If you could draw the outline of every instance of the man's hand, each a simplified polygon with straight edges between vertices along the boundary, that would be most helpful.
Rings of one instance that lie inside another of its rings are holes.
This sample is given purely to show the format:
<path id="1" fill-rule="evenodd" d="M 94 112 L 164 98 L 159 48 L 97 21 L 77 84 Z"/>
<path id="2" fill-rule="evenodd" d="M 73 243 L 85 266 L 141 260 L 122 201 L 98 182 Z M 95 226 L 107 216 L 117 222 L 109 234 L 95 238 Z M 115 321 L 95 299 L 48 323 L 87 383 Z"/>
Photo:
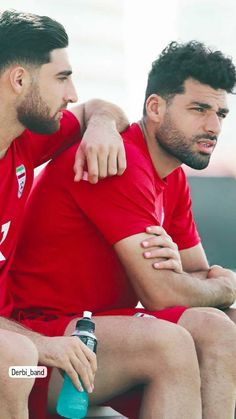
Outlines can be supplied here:
<path id="1" fill-rule="evenodd" d="M 217 279 L 221 281 L 227 285 L 229 290 L 228 292 L 230 296 L 231 294 L 231 301 L 229 298 L 229 303 L 218 306 L 220 308 L 224 309 L 229 307 L 235 301 L 236 297 L 236 274 L 232 271 L 230 269 L 226 269 L 218 265 L 214 265 L 209 268 L 207 275 L 207 279 Z"/>
<path id="2" fill-rule="evenodd" d="M 80 123 L 81 133 L 84 133 L 82 140 L 76 154 L 74 167 L 75 175 L 75 181 L 79 181 L 84 178 L 89 180 L 90 183 L 95 183 L 100 179 L 107 177 L 105 176 L 121 175 L 126 168 L 126 156 L 122 138 L 118 133 L 125 130 L 129 125 L 129 121 L 121 108 L 114 104 L 98 99 L 94 99 L 70 109 Z"/>
<path id="3" fill-rule="evenodd" d="M 218 265 L 212 265 L 209 269 L 207 275 L 207 279 L 210 279 L 221 278 L 227 281 L 231 284 L 232 288 L 234 291 L 236 297 L 236 273 L 229 269 L 224 268 Z"/>
<path id="4" fill-rule="evenodd" d="M 154 263 L 153 266 L 156 269 L 163 269 L 172 270 L 177 273 L 181 273 L 183 272 L 181 260 L 177 245 L 173 241 L 172 239 L 161 226 L 151 226 L 146 228 L 146 232 L 152 236 L 148 239 L 146 239 L 140 244 L 144 247 L 149 250 L 143 253 L 144 257 L 149 259 L 154 258 L 160 258 L 160 261 Z"/>
<path id="5" fill-rule="evenodd" d="M 97 183 L 98 180 L 108 176 L 121 175 L 126 168 L 126 160 L 125 151 L 122 139 L 116 128 L 115 123 L 110 120 L 105 121 L 104 117 L 101 121 L 97 119 L 90 122 L 80 144 L 76 153 L 74 169 L 75 173 L 75 181 L 79 181 L 84 178 L 89 180 L 90 183 Z"/>
<path id="6" fill-rule="evenodd" d="M 211 278 L 213 279 L 219 277 L 228 277 L 232 279 L 236 280 L 236 275 L 233 271 L 224 268 L 219 265 L 212 265 L 209 269 L 208 271 L 207 278 Z"/>
<path id="7" fill-rule="evenodd" d="M 40 364 L 50 367 L 56 367 L 66 372 L 75 386 L 79 391 L 83 391 L 82 382 L 87 392 L 92 393 L 94 386 L 94 379 L 97 368 L 96 355 L 77 337 L 69 336 L 71 337 L 51 337 L 39 336 L 36 345 L 39 352 L 39 360 Z M 78 377 L 78 373 L 81 380 L 81 383 Z"/>

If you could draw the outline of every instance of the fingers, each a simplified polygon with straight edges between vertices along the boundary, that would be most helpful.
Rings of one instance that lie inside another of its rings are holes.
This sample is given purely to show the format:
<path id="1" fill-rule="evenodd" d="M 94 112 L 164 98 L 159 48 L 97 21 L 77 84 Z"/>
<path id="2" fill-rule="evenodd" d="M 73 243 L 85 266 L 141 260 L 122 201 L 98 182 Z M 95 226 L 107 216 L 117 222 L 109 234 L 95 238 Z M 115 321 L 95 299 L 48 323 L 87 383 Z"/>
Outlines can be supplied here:
<path id="1" fill-rule="evenodd" d="M 117 173 L 118 175 L 122 175 L 126 169 L 127 165 L 125 149 L 122 141 L 122 144 L 118 152 L 117 159 Z"/>
<path id="2" fill-rule="evenodd" d="M 157 225 L 153 226 L 149 226 L 146 228 L 146 232 L 150 234 L 156 234 L 158 235 L 163 234 L 167 234 L 163 227 L 160 226 L 160 225 Z"/>
<path id="3" fill-rule="evenodd" d="M 117 174 L 122 175 L 126 168 L 126 157 L 124 147 L 122 142 L 121 145 L 118 149 L 117 146 L 112 146 L 111 145 L 109 149 L 104 149 L 97 155 L 98 161 L 98 179 L 102 179 L 108 176 L 113 176 Z"/>
<path id="4" fill-rule="evenodd" d="M 88 358 L 83 353 L 83 356 L 80 352 L 79 356 L 74 355 L 71 359 L 71 363 L 69 368 L 66 372 L 70 377 L 73 383 L 81 392 L 84 387 L 88 393 L 92 393 L 94 386 L 94 381 L 96 369 L 96 357 L 94 353 L 88 349 L 91 354 Z"/>
<path id="5" fill-rule="evenodd" d="M 150 236 L 150 238 L 147 238 L 141 243 L 142 247 L 146 248 L 159 247 L 169 247 L 175 250 L 179 249 L 178 248 L 176 244 L 172 241 L 171 237 L 166 234 L 164 235 L 154 236 Z M 153 250 L 149 250 L 152 252 L 153 252 Z M 156 249 L 154 249 L 154 253 Z"/>
<path id="6" fill-rule="evenodd" d="M 83 389 L 82 384 L 88 393 L 92 392 L 94 387 L 94 379 L 97 367 L 96 355 L 77 337 L 67 337 L 58 337 L 46 338 L 44 347 L 46 347 L 46 352 L 41 360 L 45 365 L 58 368 L 66 372 L 76 388 L 81 392 Z"/>
<path id="7" fill-rule="evenodd" d="M 74 181 L 79 182 L 83 177 L 84 170 L 85 166 L 86 158 L 85 160 L 85 155 L 80 147 L 77 150 L 75 157 L 74 170 L 75 175 L 74 177 Z"/>
<path id="8" fill-rule="evenodd" d="M 87 150 L 86 157 L 88 173 L 88 181 L 93 184 L 97 183 L 98 182 L 99 174 L 99 165 L 96 151 L 92 148 L 90 146 Z M 100 161 L 103 159 L 102 152 L 100 156 Z"/>
<path id="9" fill-rule="evenodd" d="M 156 248 L 151 251 L 144 252 L 144 257 L 147 259 L 152 259 L 154 258 L 161 259 L 156 262 L 153 263 L 153 267 L 156 269 L 168 269 L 173 270 L 178 273 L 183 273 L 181 259 L 178 252 L 174 249 L 169 248 L 165 247 L 166 248 Z"/>
<path id="10" fill-rule="evenodd" d="M 109 153 L 107 157 L 107 176 L 112 176 L 117 175 L 118 171 L 117 154 L 117 150 L 113 148 L 111 148 Z"/>
<path id="11" fill-rule="evenodd" d="M 83 177 L 84 171 L 87 167 L 88 174 L 88 178 L 89 182 L 94 184 L 98 182 L 99 179 L 102 179 L 108 176 L 121 175 L 126 168 L 126 158 L 123 144 L 122 142 L 118 148 L 117 145 L 111 146 L 108 148 L 104 145 L 99 145 L 99 147 L 94 144 L 94 146 L 87 146 L 86 148 L 82 142 L 76 153 L 75 159 L 74 170 L 75 174 L 74 181 L 80 181 Z"/>
<path id="12" fill-rule="evenodd" d="M 155 262 L 153 265 L 154 268 L 157 269 L 172 270 L 176 272 L 177 273 L 182 273 L 183 271 L 181 262 L 174 259 L 170 259 L 162 261 L 158 262 Z"/>
<path id="13" fill-rule="evenodd" d="M 169 269 L 174 271 L 177 273 L 183 273 L 181 260 L 177 244 L 173 242 L 172 238 L 168 235 L 163 227 L 159 226 L 150 226 L 145 230 L 151 235 L 148 237 L 141 243 L 141 246 L 148 249 L 148 250 L 143 253 L 144 257 L 148 259 L 159 259 L 152 264 L 155 269 Z"/>
<path id="14" fill-rule="evenodd" d="M 64 370 L 72 382 L 75 387 L 76 387 L 78 391 L 83 391 L 82 381 L 80 381 L 78 373 L 77 373 L 72 364 L 71 364 Z M 86 391 L 88 391 L 87 389 L 86 387 Z"/>
<path id="15" fill-rule="evenodd" d="M 156 248 L 151 251 L 144 252 L 144 257 L 148 259 L 157 258 L 175 258 L 176 260 L 176 252 L 174 249 L 168 248 Z"/>

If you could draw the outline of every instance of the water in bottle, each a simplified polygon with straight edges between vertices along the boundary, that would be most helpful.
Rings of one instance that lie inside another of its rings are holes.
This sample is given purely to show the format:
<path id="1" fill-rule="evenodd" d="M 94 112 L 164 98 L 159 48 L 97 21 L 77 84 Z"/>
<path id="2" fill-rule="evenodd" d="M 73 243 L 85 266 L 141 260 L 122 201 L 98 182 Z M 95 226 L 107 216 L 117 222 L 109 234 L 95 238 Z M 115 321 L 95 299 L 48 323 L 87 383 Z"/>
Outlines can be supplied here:
<path id="1" fill-rule="evenodd" d="M 57 403 L 57 413 L 62 416 L 66 418 L 75 419 L 81 419 L 85 417 L 87 413 L 88 405 L 88 395 L 85 389 L 81 392 L 75 387 L 67 374 L 65 374 L 63 386 L 59 395 Z M 92 313 L 86 310 L 83 314 L 83 318 L 77 322 L 75 331 L 71 336 L 76 336 L 80 338 L 92 351 L 96 353 L 97 340 L 94 334 L 95 329 L 95 325 L 91 318 Z"/>

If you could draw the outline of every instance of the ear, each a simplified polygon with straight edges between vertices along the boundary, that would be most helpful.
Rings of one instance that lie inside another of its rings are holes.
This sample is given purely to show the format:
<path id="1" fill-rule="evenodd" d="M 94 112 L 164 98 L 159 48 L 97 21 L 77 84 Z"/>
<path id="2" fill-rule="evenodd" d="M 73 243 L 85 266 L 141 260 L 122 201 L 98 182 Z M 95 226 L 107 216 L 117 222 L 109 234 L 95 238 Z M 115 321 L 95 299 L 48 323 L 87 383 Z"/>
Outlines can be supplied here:
<path id="1" fill-rule="evenodd" d="M 146 103 L 146 111 L 148 118 L 152 121 L 156 123 L 160 123 L 162 120 L 164 116 L 166 109 L 166 101 L 160 96 L 156 94 L 152 94 L 147 98 Z"/>
<path id="2" fill-rule="evenodd" d="M 26 84 L 28 83 L 29 77 L 28 71 L 23 67 L 21 66 L 15 66 L 17 67 L 13 67 L 10 71 L 9 77 L 12 89 L 13 89 L 16 94 L 21 94 L 24 89 Z"/>

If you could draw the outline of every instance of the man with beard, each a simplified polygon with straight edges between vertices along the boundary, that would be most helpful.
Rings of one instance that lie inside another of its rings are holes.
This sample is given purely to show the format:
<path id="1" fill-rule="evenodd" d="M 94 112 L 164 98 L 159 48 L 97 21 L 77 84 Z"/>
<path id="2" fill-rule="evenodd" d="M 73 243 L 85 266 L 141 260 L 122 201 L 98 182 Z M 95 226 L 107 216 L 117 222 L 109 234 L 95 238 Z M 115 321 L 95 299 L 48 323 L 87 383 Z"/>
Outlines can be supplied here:
<path id="1" fill-rule="evenodd" d="M 74 159 L 75 147 L 71 147 L 47 166 L 36 182 L 28 202 L 24 224 L 11 275 L 11 289 L 15 299 L 14 317 L 34 329 L 40 327 L 49 334 L 72 334 L 77 319 L 85 308 L 94 312 L 99 337 L 98 370 L 95 381 L 95 390 L 91 397 L 91 403 L 103 401 L 133 386 L 124 382 L 135 359 L 139 360 L 135 371 L 137 375 L 151 354 L 141 357 L 138 344 L 135 357 L 132 348 L 133 334 L 138 343 L 140 335 L 145 342 L 155 335 L 160 345 L 164 335 L 160 330 L 163 319 L 178 323 L 192 335 L 197 353 L 201 379 L 202 417 L 206 419 L 234 418 L 236 379 L 236 327 L 219 308 L 230 307 L 236 296 L 236 278 L 234 273 L 218 266 L 209 267 L 192 215 L 190 193 L 182 163 L 198 169 L 206 167 L 217 141 L 223 119 L 228 114 L 227 93 L 232 93 L 236 80 L 236 70 L 231 60 L 218 51 L 212 51 L 200 43 L 193 41 L 186 44 L 171 43 L 154 63 L 148 79 L 143 119 L 132 125 L 123 133 L 128 165 L 123 177 L 106 178 L 94 186 L 83 180 L 76 187 L 67 172 Z M 145 387 L 139 418 L 181 417 L 177 408 L 170 410 L 176 400 L 169 397 L 170 383 L 163 389 L 160 384 L 166 381 L 169 369 L 164 363 L 155 386 L 155 401 L 150 409 L 150 388 Z M 137 313 L 136 305 L 139 300 L 157 319 L 126 317 Z M 189 367 L 189 358 L 185 357 L 183 369 L 175 375 L 171 371 L 172 381 L 176 387 Z M 164 360 L 159 346 L 152 346 L 152 354 L 156 353 L 157 359 L 152 359 L 153 370 Z M 55 404 L 56 393 L 53 381 L 60 383 L 55 373 L 51 381 L 54 398 L 50 401 Z M 168 396 L 169 411 L 159 410 Z M 136 376 L 133 384 L 145 384 L 143 377 Z M 180 403 L 184 402 L 177 386 L 174 393 Z M 138 413 L 133 410 L 127 416 L 138 418 Z M 175 342 L 172 351 L 177 355 L 179 349 Z M 143 336 L 138 328 L 143 323 L 145 331 Z M 185 419 L 193 414 L 182 414 Z M 144 232 L 147 228 L 153 237 Z M 49 321 L 53 314 L 55 320 Z"/>
<path id="2" fill-rule="evenodd" d="M 0 193 L 6 200 L 1 207 L 1 289 L 0 314 L 0 326 L 3 330 L 1 344 L 1 375 L 5 379 L 0 381 L 1 417 L 5 419 L 16 417 L 22 419 L 27 418 L 27 398 L 34 380 L 14 380 L 8 377 L 8 366 L 37 364 L 37 356 L 41 365 L 58 368 L 66 372 L 77 388 L 82 389 L 78 374 L 88 392 L 92 393 L 97 358 L 79 339 L 61 336 L 70 321 L 79 315 L 79 308 L 89 309 L 91 303 L 82 295 L 76 310 L 65 305 L 71 317 L 62 317 L 54 312 L 53 301 L 51 308 L 50 293 L 43 296 L 49 303 L 46 311 L 31 311 L 34 301 L 26 290 L 27 309 L 17 316 L 22 326 L 7 319 L 12 309 L 11 291 L 8 287 L 7 272 L 11 263 L 25 203 L 33 178 L 33 167 L 47 160 L 62 146 L 79 138 L 79 122 L 83 123 L 82 112 L 90 112 L 86 109 L 77 108 L 71 113 L 67 111 L 61 112 L 68 102 L 74 102 L 77 98 L 71 79 L 71 68 L 66 54 L 67 37 L 63 28 L 57 23 L 48 18 L 14 12 L 3 12 L 0 21 L 0 42 L 4 45 L 0 49 L 2 69 L 0 75 L 1 119 L 1 167 L 3 180 Z M 201 418 L 200 380 L 196 354 L 191 336 L 182 328 L 172 323 L 156 320 L 149 324 L 148 336 L 144 321 L 129 316 L 115 319 L 108 317 L 100 319 L 97 325 L 100 370 L 93 399 L 96 404 L 139 384 L 146 385 L 142 409 L 142 417 L 164 417 L 173 419 L 182 416 L 197 419 Z M 46 387 L 50 377 L 50 372 L 45 379 L 37 380 L 30 401 L 32 419 L 45 417 Z M 116 160 L 121 157 L 114 152 L 103 164 L 114 170 Z M 170 312 L 174 323 L 185 307 L 167 311 L 163 318 Z M 77 145 L 74 146 L 72 163 L 68 168 L 68 176 L 74 182 L 73 167 Z M 99 125 L 93 119 L 89 133 L 98 136 Z M 103 135 L 110 137 L 113 131 L 105 129 L 106 115 L 102 119 Z M 43 284 L 34 288 L 35 295 L 42 296 Z M 44 262 L 36 267 L 35 275 L 38 279 Z M 79 258 L 81 250 L 76 247 L 68 249 L 68 253 L 76 251 Z M 117 113 L 121 120 L 119 128 L 125 127 L 122 113 Z M 53 221 L 45 207 L 44 219 Z M 127 304 L 133 303 L 134 297 L 127 296 Z M 58 296 L 63 306 L 63 296 L 58 288 Z M 60 254 L 59 259 L 54 261 L 55 265 L 65 258 Z M 188 368 L 179 376 L 188 359 Z M 61 181 L 59 172 L 55 190 Z M 60 126 L 57 133 L 48 136 Z M 128 331 L 129 338 L 123 346 Z M 105 299 L 112 297 L 109 291 Z M 137 357 L 132 356 L 135 350 Z M 81 184 L 75 183 L 79 189 Z M 56 383 L 51 381 L 53 388 Z M 77 267 L 71 266 L 71 271 Z M 113 300 L 107 306 L 112 306 Z M 24 327 L 29 326 L 33 331 Z"/>
<path id="3" fill-rule="evenodd" d="M 86 134 L 77 153 L 75 168 L 77 181 L 82 177 L 84 164 L 87 159 L 88 179 L 94 183 L 99 176 L 104 177 L 108 174 L 122 173 L 125 165 L 125 156 L 121 139 L 115 128 L 115 120 L 120 131 L 127 126 L 127 121 L 120 109 L 102 101 L 95 101 L 75 107 L 71 112 L 65 110 L 68 103 L 76 102 L 77 96 L 71 78 L 72 71 L 67 55 L 68 38 L 63 26 L 47 17 L 12 11 L 6 11 L 0 14 L 0 167 L 1 174 L 0 191 L 1 202 L 0 209 L 0 316 L 0 349 L 1 353 L 0 386 L 1 419 L 16 418 L 24 419 L 28 417 L 27 399 L 33 384 L 33 378 L 16 380 L 9 378 L 8 369 L 10 365 L 37 365 L 38 360 L 44 364 L 54 365 L 67 370 L 77 386 L 81 385 L 76 377 L 81 368 L 77 365 L 71 367 L 72 358 L 84 359 L 88 366 L 87 371 L 83 372 L 85 386 L 89 389 L 92 385 L 96 362 L 95 356 L 77 341 L 61 337 L 59 341 L 51 340 L 45 345 L 45 340 L 25 329 L 21 325 L 7 319 L 10 315 L 12 304 L 7 282 L 7 274 L 13 258 L 25 204 L 33 181 L 34 167 L 38 166 L 77 141 L 84 129 L 85 121 L 89 124 Z M 73 163 L 69 170 L 73 178 Z"/>

